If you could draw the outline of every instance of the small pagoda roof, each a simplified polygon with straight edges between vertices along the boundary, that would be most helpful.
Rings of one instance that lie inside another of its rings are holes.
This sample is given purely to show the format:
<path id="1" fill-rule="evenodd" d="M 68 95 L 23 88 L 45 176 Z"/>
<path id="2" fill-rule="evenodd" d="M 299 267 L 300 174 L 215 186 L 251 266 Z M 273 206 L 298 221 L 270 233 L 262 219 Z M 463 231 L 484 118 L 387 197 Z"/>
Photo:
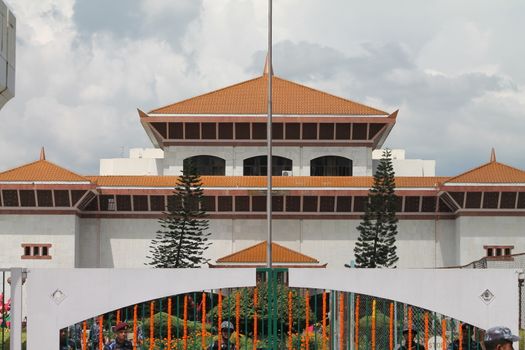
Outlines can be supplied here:
<path id="1" fill-rule="evenodd" d="M 267 245 L 266 241 L 264 241 L 229 255 L 223 257 L 217 260 L 217 263 L 235 263 L 262 264 L 266 263 L 266 253 Z M 272 263 L 289 264 L 319 264 L 319 261 L 316 259 L 276 243 L 272 242 Z"/>
<path id="2" fill-rule="evenodd" d="M 262 76 L 175 103 L 150 111 L 148 115 L 161 115 L 165 114 L 184 115 L 205 115 L 209 114 L 238 115 L 261 115 L 267 113 L 268 74 L 263 74 Z M 273 92 L 273 99 L 272 112 L 277 115 L 339 115 L 388 116 L 388 113 L 378 109 L 305 86 L 276 76 L 272 76 Z"/>

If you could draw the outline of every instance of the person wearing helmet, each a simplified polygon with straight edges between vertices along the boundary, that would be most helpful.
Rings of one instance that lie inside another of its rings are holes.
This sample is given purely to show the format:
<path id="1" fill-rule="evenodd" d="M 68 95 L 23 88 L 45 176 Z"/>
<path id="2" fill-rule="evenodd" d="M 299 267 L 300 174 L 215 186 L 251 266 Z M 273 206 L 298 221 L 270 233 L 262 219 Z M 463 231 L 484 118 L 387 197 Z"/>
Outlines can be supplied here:
<path id="1" fill-rule="evenodd" d="M 208 350 L 237 350 L 234 344 L 229 340 L 234 331 L 234 327 L 232 323 L 228 321 L 223 321 L 220 326 L 220 329 L 221 345 L 219 349 L 219 339 L 218 339 L 210 346 Z"/>
<path id="2" fill-rule="evenodd" d="M 507 327 L 497 326 L 499 327 L 493 327 L 487 330 L 485 335 L 484 342 L 486 350 L 513 350 L 513 343 L 518 341 L 521 339 L 517 336 L 512 334 L 511 330 Z"/>
<path id="3" fill-rule="evenodd" d="M 461 349 L 466 350 L 476 350 L 480 349 L 480 344 L 473 339 L 474 332 L 473 331 L 473 326 L 467 323 L 461 323 L 461 331 L 462 337 L 461 342 L 462 344 Z M 453 341 L 448 347 L 448 350 L 460 350 L 460 342 L 459 338 Z"/>

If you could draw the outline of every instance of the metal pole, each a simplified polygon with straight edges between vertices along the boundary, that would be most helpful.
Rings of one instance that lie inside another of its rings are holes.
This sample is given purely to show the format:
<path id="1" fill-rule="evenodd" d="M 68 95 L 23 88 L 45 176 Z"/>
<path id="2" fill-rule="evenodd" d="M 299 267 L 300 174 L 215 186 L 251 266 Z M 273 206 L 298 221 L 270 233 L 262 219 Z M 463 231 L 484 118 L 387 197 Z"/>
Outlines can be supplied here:
<path id="1" fill-rule="evenodd" d="M 21 350 L 22 348 L 21 344 L 22 338 L 21 339 L 22 331 L 22 286 L 24 270 L 21 268 L 11 268 L 11 314 L 10 347 L 11 350 Z M 58 337 L 58 334 L 55 336 Z"/>
<path id="2" fill-rule="evenodd" d="M 267 241 L 267 267 L 272 269 L 272 72 L 272 0 L 268 0 L 268 51 L 267 66 L 268 70 L 267 74 L 268 80 L 268 106 L 267 129 L 267 230 L 268 234 Z"/>

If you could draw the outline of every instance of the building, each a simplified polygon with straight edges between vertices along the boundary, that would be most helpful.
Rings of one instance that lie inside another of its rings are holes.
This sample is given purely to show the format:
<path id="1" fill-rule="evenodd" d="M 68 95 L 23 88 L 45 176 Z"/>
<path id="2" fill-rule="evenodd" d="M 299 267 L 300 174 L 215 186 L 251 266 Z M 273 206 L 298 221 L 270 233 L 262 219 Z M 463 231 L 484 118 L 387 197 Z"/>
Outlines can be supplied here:
<path id="1" fill-rule="evenodd" d="M 101 160 L 101 175 L 80 175 L 48 161 L 43 151 L 37 161 L 0 173 L 0 235 L 5 246 L 12 247 L 0 256 L 0 266 L 59 267 L 144 267 L 150 242 L 159 228 L 157 220 L 165 208 L 181 170 L 191 161 L 202 176 L 206 199 L 205 206 L 210 218 L 211 246 L 206 253 L 212 264 L 219 264 L 225 257 L 256 245 L 266 239 L 266 102 L 268 71 L 267 67 L 260 77 L 144 113 L 139 110 L 140 120 L 156 150 L 133 150 L 130 159 Z M 327 268 L 340 267 L 352 260 L 357 231 L 374 169 L 373 152 L 382 146 L 396 122 L 398 111 L 389 113 L 323 92 L 274 76 L 273 140 L 273 236 L 276 243 L 314 260 Z M 525 171 L 498 162 L 493 151 L 490 161 L 464 173 L 445 177 L 434 177 L 434 162 L 422 160 L 400 164 L 403 175 L 396 178 L 397 193 L 401 199 L 399 204 L 398 267 L 441 267 L 462 265 L 487 255 L 505 258 L 512 254 L 525 252 Z M 396 156 L 400 162 L 405 159 L 402 152 Z"/>
<path id="2" fill-rule="evenodd" d="M 16 42 L 16 18 L 3 1 L 0 0 L 0 83 L 0 108 L 2 108 L 10 99 L 14 97 L 15 91 L 15 78 Z"/>

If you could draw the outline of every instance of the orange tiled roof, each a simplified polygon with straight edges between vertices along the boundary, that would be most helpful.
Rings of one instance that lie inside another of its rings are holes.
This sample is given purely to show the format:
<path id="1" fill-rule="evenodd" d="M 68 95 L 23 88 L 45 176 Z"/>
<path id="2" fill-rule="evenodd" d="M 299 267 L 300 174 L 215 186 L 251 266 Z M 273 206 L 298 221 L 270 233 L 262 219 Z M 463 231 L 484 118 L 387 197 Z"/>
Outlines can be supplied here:
<path id="1" fill-rule="evenodd" d="M 87 178 L 79 175 L 66 169 L 52 163 L 44 159 L 42 159 L 37 161 L 0 173 L 0 181 L 30 181 L 53 182 L 90 182 Z"/>
<path id="2" fill-rule="evenodd" d="M 446 183 L 525 183 L 525 171 L 500 163 L 494 160 L 454 177 L 449 179 Z"/>
<path id="3" fill-rule="evenodd" d="M 150 111 L 149 113 L 167 114 L 267 114 L 267 94 L 268 76 L 266 75 L 240 83 Z M 278 77 L 273 76 L 273 114 L 312 115 L 387 115 L 386 112 L 358 103 L 301 85 Z"/>
<path id="4" fill-rule="evenodd" d="M 373 178 L 365 176 L 347 177 L 341 177 L 299 176 L 292 176 L 288 177 L 278 176 L 273 178 L 273 187 L 295 187 L 299 188 L 318 187 L 336 188 L 339 187 L 357 187 L 370 188 L 373 182 Z M 176 187 L 178 176 L 89 176 L 88 179 L 93 182 L 97 183 L 98 186 L 109 187 Z M 201 176 L 203 187 L 253 188 L 259 188 L 266 187 L 266 176 Z M 443 183 L 448 177 L 399 177 L 395 179 L 397 187 L 432 187 L 437 183 Z"/>
<path id="5" fill-rule="evenodd" d="M 264 241 L 253 246 L 244 249 L 235 253 L 228 255 L 217 260 L 218 263 L 266 263 L 266 242 Z M 319 263 L 319 261 L 313 258 L 293 250 L 272 242 L 272 262 L 277 263 Z"/>

